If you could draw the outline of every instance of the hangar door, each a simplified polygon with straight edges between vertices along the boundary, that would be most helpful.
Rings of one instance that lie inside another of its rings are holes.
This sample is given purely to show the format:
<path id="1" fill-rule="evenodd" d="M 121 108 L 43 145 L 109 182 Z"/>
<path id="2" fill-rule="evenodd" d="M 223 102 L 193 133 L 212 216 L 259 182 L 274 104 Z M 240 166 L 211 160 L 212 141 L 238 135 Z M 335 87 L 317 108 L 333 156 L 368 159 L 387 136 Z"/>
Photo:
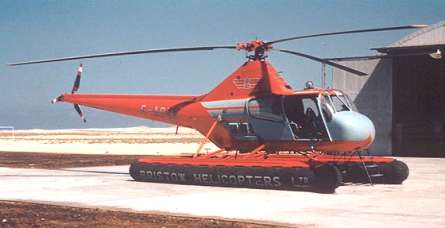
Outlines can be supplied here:
<path id="1" fill-rule="evenodd" d="M 424 156 L 445 157 L 445 61 L 443 58 L 438 60 L 432 58 L 428 55 L 420 55 L 422 56 L 400 57 L 393 58 L 393 154 L 401 156 Z"/>

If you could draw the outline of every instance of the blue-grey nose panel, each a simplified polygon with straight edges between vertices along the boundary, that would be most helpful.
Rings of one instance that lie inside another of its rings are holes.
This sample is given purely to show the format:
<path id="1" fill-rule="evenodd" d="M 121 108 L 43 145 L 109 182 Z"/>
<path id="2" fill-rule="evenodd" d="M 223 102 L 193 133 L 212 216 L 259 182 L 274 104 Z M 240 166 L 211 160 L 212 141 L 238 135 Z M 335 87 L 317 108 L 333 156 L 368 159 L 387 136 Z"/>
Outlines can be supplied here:
<path id="1" fill-rule="evenodd" d="M 327 123 L 328 128 L 333 141 L 360 141 L 365 140 L 370 138 L 374 140 L 375 134 L 375 129 L 374 125 L 370 119 L 364 115 L 357 112 L 351 111 L 345 111 L 341 112 L 338 112 L 333 115 L 332 120 Z"/>

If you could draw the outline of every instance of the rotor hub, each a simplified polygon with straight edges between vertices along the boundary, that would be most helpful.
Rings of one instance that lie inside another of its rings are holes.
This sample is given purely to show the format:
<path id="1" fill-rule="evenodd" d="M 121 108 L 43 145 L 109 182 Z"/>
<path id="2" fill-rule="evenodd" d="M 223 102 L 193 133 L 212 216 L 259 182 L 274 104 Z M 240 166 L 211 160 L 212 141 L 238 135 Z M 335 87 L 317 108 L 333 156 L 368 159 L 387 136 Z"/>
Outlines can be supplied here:
<path id="1" fill-rule="evenodd" d="M 263 59 L 267 58 L 266 52 L 267 53 L 271 48 L 272 50 L 272 45 L 266 43 L 262 40 L 256 39 L 255 40 L 245 43 L 238 43 L 236 46 L 237 50 L 246 50 L 246 52 L 253 52 L 253 54 L 251 54 L 247 55 L 248 58 L 257 60 L 259 59 Z"/>

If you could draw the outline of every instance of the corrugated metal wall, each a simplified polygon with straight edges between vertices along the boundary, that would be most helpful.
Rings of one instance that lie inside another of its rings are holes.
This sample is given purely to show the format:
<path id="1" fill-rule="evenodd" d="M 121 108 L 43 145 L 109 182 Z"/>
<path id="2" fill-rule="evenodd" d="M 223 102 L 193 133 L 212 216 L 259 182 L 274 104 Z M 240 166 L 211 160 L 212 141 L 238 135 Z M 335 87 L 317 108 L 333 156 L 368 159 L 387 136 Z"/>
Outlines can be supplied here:
<path id="1" fill-rule="evenodd" d="M 361 113 L 365 114 L 374 122 L 376 129 L 376 138 L 374 143 L 369 150 L 372 154 L 387 155 L 391 154 L 392 150 L 391 132 L 392 128 L 392 59 L 385 59 L 381 60 L 371 60 L 349 61 L 343 61 L 342 64 L 370 74 L 367 76 L 359 76 L 334 68 L 333 71 L 333 87 L 341 90 L 348 94 L 354 102 Z"/>

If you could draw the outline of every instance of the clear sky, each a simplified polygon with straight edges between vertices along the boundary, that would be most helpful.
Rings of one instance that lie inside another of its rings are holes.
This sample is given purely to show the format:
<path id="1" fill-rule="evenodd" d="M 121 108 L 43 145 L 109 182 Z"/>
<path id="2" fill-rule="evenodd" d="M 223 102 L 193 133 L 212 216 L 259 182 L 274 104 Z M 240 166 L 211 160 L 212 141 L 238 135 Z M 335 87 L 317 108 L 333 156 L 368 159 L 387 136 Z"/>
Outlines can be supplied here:
<path id="1" fill-rule="evenodd" d="M 7 67 L 6 63 L 28 60 L 128 50 L 207 45 L 233 45 L 241 41 L 247 41 L 257 38 L 271 40 L 295 35 L 375 27 L 411 24 L 432 24 L 444 19 L 445 1 L 408 0 L 392 1 L 385 0 L 359 1 L 226 1 L 68 1 L 34 1 L 0 0 L 0 105 L 0 126 L 13 126 L 19 129 L 40 128 L 86 128 L 97 127 L 158 126 L 153 122 L 92 109 L 83 108 L 89 122 L 82 124 L 71 104 L 63 103 L 52 105 L 48 102 L 63 92 L 70 91 L 78 64 L 82 62 L 85 66 L 80 92 L 98 93 L 163 94 L 178 94 L 197 95 L 207 92 L 245 61 L 244 53 L 230 50 L 220 50 L 205 52 L 157 54 L 83 60 L 14 67 Z M 387 46 L 413 30 L 317 38 L 284 43 L 277 46 L 322 57 L 335 57 L 372 54 L 369 48 Z M 278 53 L 271 53 L 269 59 L 294 88 L 301 88 L 306 80 L 312 80 L 318 85 L 320 81 L 320 64 L 296 57 Z"/>

